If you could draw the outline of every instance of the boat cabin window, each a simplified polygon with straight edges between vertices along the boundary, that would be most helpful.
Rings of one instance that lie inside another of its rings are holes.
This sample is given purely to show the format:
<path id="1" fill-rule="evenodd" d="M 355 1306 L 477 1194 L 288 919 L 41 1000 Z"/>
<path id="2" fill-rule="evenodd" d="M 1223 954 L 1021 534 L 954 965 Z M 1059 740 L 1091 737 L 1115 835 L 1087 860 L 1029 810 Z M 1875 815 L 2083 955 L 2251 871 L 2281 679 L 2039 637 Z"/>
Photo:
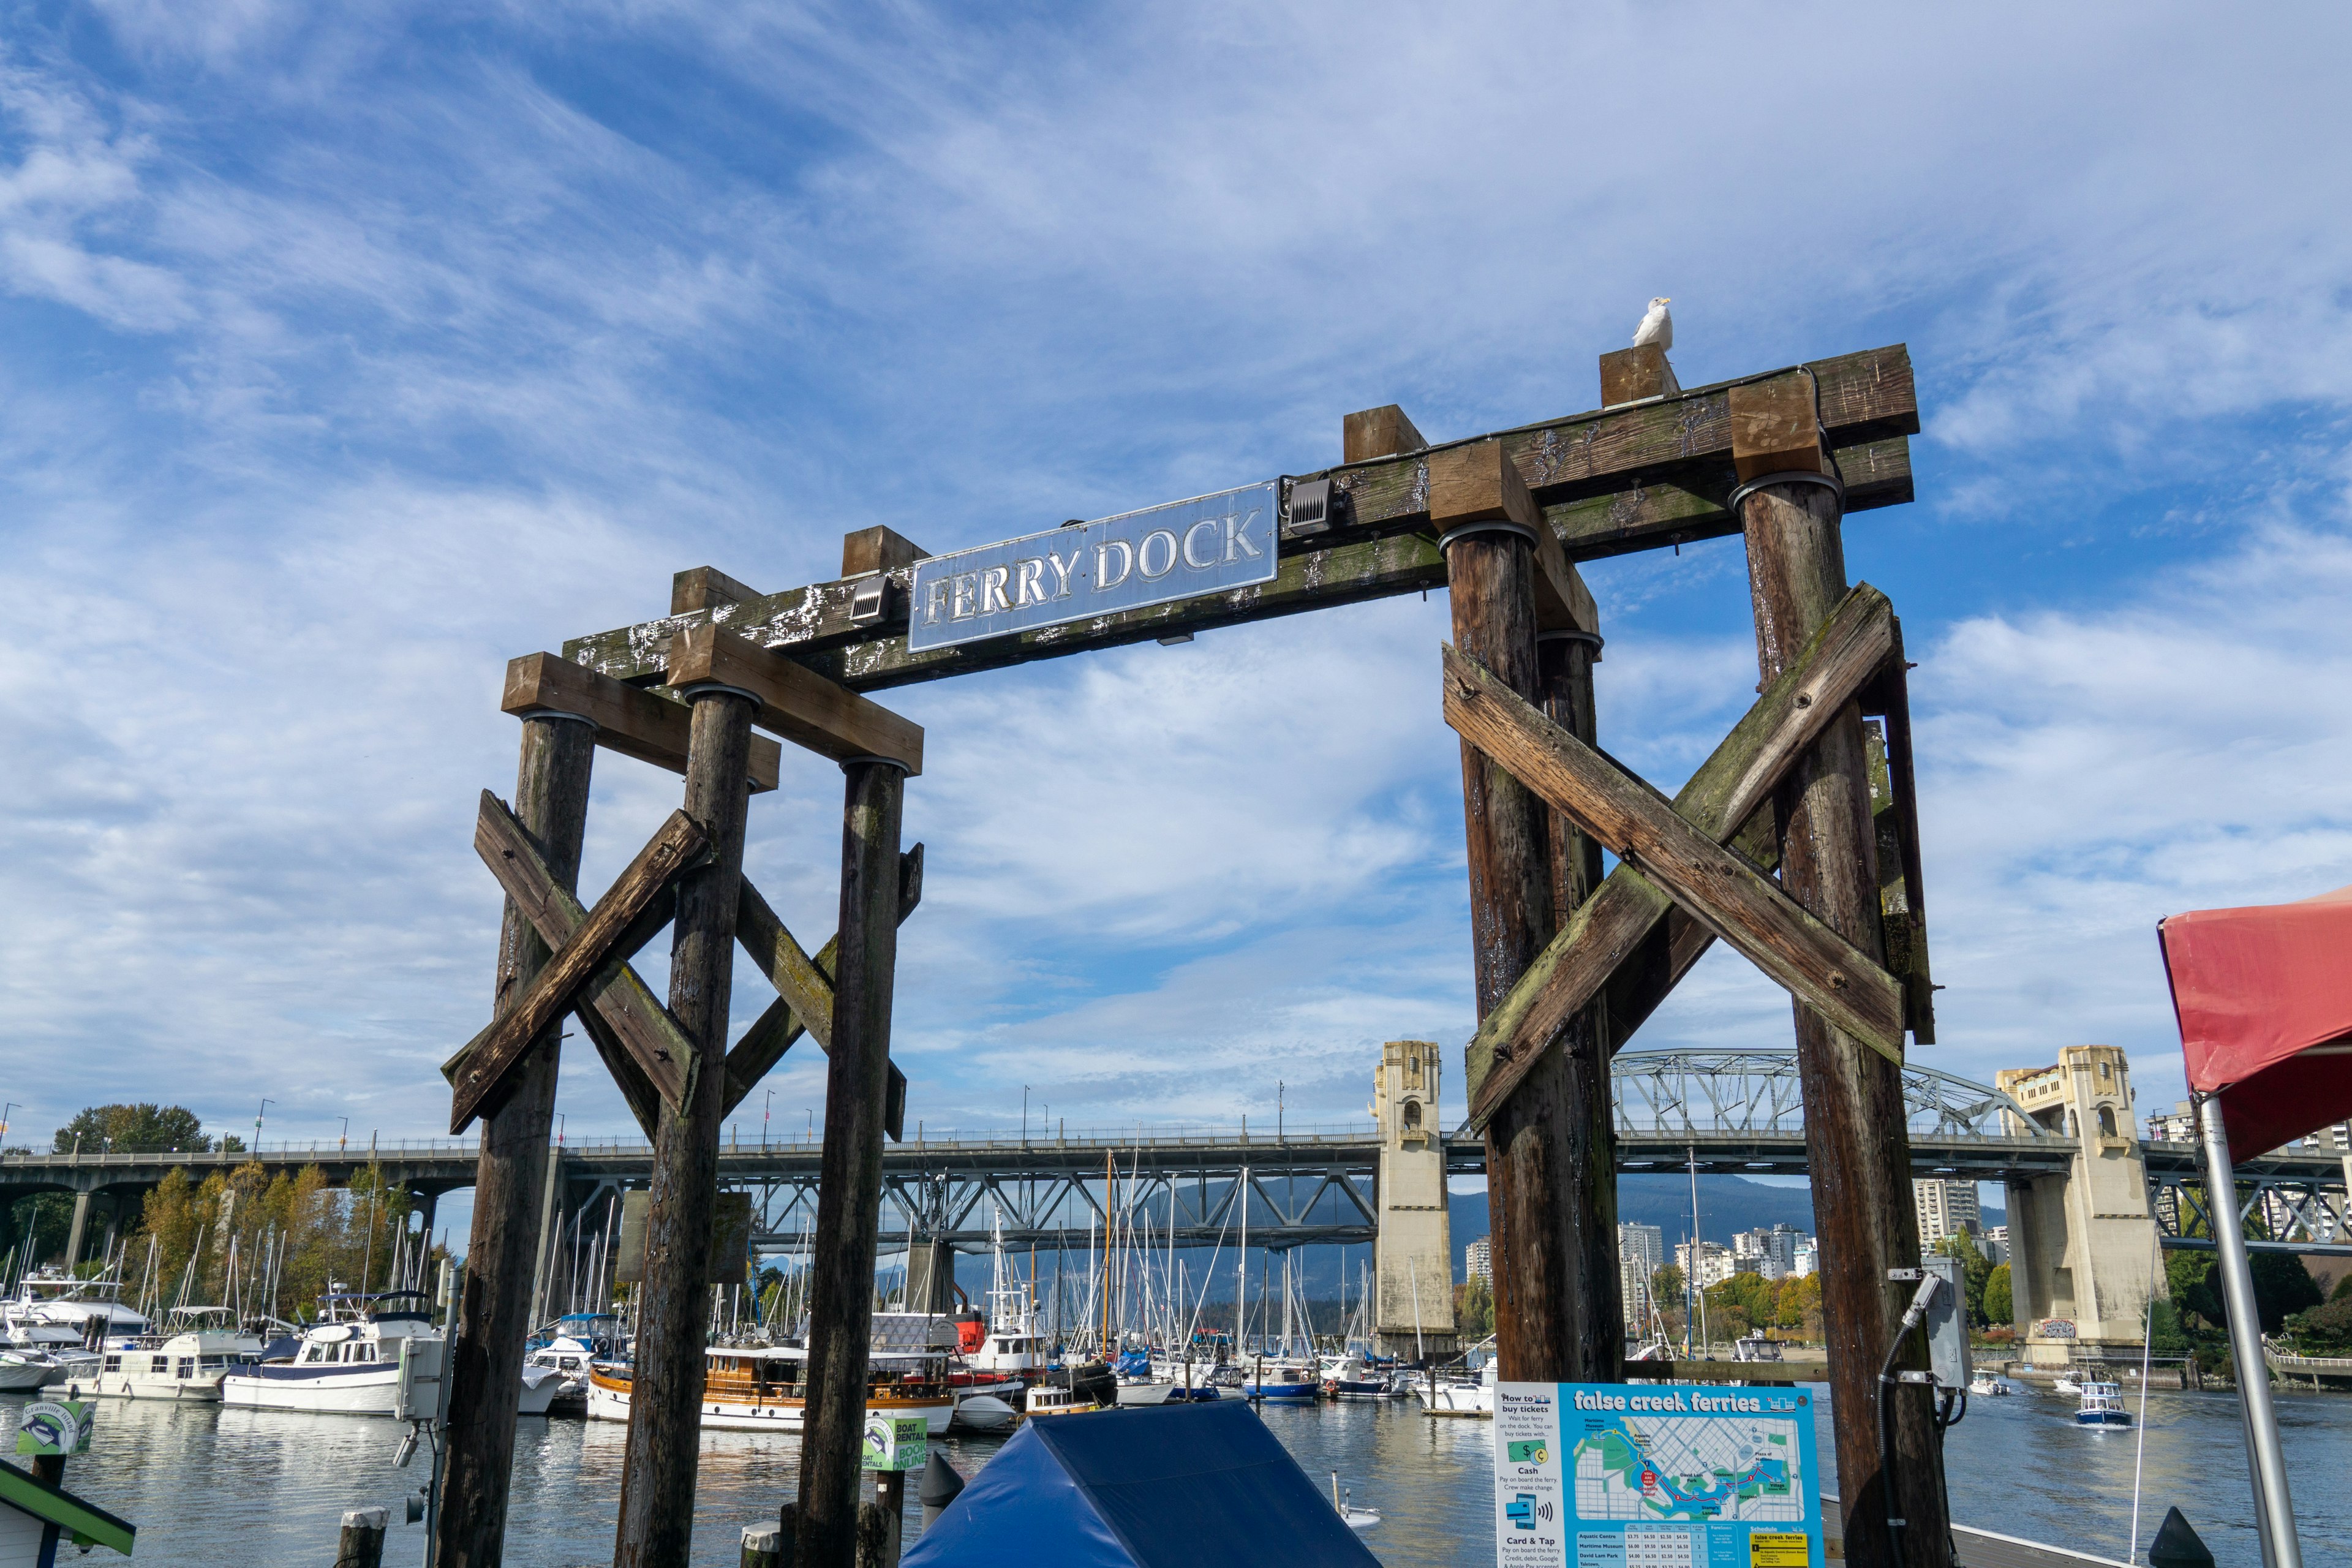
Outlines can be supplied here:
<path id="1" fill-rule="evenodd" d="M 170 1357 L 159 1354 L 151 1356 L 150 1372 L 155 1374 L 167 1374 Z"/>

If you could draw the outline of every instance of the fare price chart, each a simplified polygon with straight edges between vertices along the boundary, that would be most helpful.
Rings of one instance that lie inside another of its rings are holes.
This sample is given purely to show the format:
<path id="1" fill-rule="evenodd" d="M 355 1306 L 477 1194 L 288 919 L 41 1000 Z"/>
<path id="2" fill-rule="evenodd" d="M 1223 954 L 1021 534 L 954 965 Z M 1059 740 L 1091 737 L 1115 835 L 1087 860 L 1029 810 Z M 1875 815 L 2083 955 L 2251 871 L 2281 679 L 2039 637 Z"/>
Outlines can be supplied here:
<path id="1" fill-rule="evenodd" d="M 1811 1395 L 1802 1389 L 1675 1384 L 1501 1384 L 1496 1392 L 1496 1552 L 1502 1568 L 1822 1568 L 1824 1559 Z"/>

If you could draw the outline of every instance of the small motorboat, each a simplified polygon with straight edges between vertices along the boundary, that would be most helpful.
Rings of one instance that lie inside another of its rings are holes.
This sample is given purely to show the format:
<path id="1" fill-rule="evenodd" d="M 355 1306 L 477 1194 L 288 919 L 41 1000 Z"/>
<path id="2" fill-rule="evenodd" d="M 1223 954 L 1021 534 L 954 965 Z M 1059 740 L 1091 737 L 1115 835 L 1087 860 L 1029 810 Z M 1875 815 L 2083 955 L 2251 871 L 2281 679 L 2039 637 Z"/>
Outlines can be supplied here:
<path id="1" fill-rule="evenodd" d="M 1263 1363 L 1258 1369 L 1256 1378 L 1244 1383 L 1244 1397 L 1253 1400 L 1270 1400 L 1286 1402 L 1312 1402 L 1319 1396 L 1320 1389 L 1316 1368 L 1307 1363 L 1284 1361 Z"/>
<path id="2" fill-rule="evenodd" d="M 1334 1507 L 1344 1522 L 1352 1530 L 1361 1531 L 1375 1527 L 1381 1522 L 1381 1515 L 1377 1510 L 1353 1507 L 1350 1494 L 1341 1492 L 1336 1470 L 1330 1472 Z"/>
<path id="3" fill-rule="evenodd" d="M 2007 1380 L 1987 1372 L 1977 1373 L 1967 1387 L 1972 1396 L 1990 1397 L 2007 1396 L 2014 1393 Z"/>
<path id="4" fill-rule="evenodd" d="M 1069 1387 L 1051 1384 L 1041 1384 L 1028 1388 L 1025 1398 L 1025 1414 L 1032 1417 L 1069 1415 L 1094 1412 L 1101 1407 L 1090 1397 Z"/>
<path id="5" fill-rule="evenodd" d="M 2078 1395 L 2083 1392 L 2083 1386 L 2075 1378 L 2071 1372 L 2060 1373 L 2053 1383 L 2054 1391 L 2062 1394 Z"/>
<path id="6" fill-rule="evenodd" d="M 2077 1425 L 2085 1426 L 2123 1427 L 2131 1425 L 2131 1417 L 2122 1400 L 2119 1384 L 2085 1379 L 2081 1385 L 2081 1403 L 2074 1418 Z"/>

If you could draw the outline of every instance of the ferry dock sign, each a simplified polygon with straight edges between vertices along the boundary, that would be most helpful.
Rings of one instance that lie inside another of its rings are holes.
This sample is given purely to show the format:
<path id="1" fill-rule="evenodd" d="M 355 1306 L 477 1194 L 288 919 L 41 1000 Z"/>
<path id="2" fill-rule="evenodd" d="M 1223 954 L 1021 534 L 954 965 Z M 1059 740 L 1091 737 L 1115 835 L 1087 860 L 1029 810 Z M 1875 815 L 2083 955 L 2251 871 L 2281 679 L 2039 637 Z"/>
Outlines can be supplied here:
<path id="1" fill-rule="evenodd" d="M 1277 575 L 1278 482 L 1268 481 L 919 561 L 915 565 L 908 647 L 919 652 L 1271 581 Z"/>
<path id="2" fill-rule="evenodd" d="M 1798 1388 L 1502 1383 L 1496 1402 L 1496 1533 L 1499 1568 L 1822 1568 L 1824 1549 L 1811 1394 Z"/>

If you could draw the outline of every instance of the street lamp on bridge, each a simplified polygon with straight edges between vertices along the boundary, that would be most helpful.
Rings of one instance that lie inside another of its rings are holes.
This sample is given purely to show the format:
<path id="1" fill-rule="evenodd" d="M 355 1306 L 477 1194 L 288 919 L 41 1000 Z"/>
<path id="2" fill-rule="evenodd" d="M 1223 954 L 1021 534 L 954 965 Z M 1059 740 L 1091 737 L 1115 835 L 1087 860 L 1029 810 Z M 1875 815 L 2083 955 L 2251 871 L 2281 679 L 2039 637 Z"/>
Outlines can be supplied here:
<path id="1" fill-rule="evenodd" d="M 275 1101 L 268 1098 L 263 1098 L 257 1111 L 253 1152 L 257 1154 L 260 1150 L 263 1121 L 267 1105 Z"/>

